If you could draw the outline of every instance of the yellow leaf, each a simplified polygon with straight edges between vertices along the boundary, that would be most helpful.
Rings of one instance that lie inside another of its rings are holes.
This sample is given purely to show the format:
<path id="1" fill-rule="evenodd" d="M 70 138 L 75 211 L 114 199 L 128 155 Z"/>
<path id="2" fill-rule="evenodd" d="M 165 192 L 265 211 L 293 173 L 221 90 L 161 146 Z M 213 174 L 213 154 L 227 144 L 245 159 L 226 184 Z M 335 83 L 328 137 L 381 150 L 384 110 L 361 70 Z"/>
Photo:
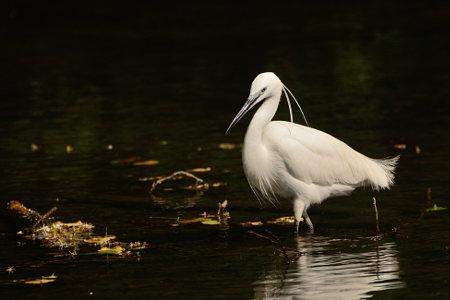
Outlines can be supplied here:
<path id="1" fill-rule="evenodd" d="M 276 220 L 272 221 L 268 221 L 265 223 L 269 224 L 282 225 L 287 225 L 294 224 L 295 222 L 295 217 L 293 216 L 287 216 L 285 217 L 281 217 L 276 219 Z M 303 218 L 301 218 L 301 221 L 303 221 Z"/>
<path id="2" fill-rule="evenodd" d="M 187 170 L 187 172 L 207 172 L 211 171 L 211 167 L 207 167 L 205 168 L 196 168 Z"/>
<path id="3" fill-rule="evenodd" d="M 395 143 L 394 148 L 402 150 L 405 150 L 406 148 L 406 144 L 396 144 Z"/>
<path id="4" fill-rule="evenodd" d="M 112 248 L 104 247 L 103 247 L 97 251 L 100 253 L 109 254 L 121 254 L 121 252 L 125 249 L 120 246 L 116 246 Z"/>
<path id="5" fill-rule="evenodd" d="M 188 224 L 201 222 L 206 221 L 209 219 L 207 218 L 192 218 L 194 219 L 180 220 L 179 219 L 179 223 L 182 224 Z"/>
<path id="6" fill-rule="evenodd" d="M 51 274 L 53 275 L 47 276 L 42 276 L 42 279 L 55 279 L 59 276 L 54 275 L 54 273 Z"/>
<path id="7" fill-rule="evenodd" d="M 249 221 L 247 222 L 242 222 L 240 223 L 242 227 L 248 227 L 257 226 L 261 226 L 264 224 L 260 221 L 257 221 L 253 222 Z"/>
<path id="8" fill-rule="evenodd" d="M 118 165 L 128 164 L 136 161 L 138 159 L 135 157 L 129 157 L 131 158 L 120 159 L 111 161 L 111 164 L 120 164 Z"/>
<path id="9" fill-rule="evenodd" d="M 219 143 L 219 148 L 225 150 L 231 150 L 236 148 L 236 144 L 228 143 L 221 143 L 220 145 Z"/>
<path id="10" fill-rule="evenodd" d="M 67 154 L 71 153 L 74 149 L 72 146 L 68 145 L 66 145 L 66 152 Z"/>
<path id="11" fill-rule="evenodd" d="M 216 188 L 218 187 L 227 185 L 227 183 L 225 182 L 215 182 L 217 183 L 213 183 L 212 186 L 212 187 Z"/>
<path id="12" fill-rule="evenodd" d="M 37 279 L 33 280 L 25 281 L 26 284 L 38 285 L 42 285 L 48 283 L 53 282 L 56 280 L 54 279 L 50 279 L 40 278 L 42 279 Z"/>
<path id="13" fill-rule="evenodd" d="M 116 236 L 110 235 L 108 236 L 103 236 L 105 237 L 99 236 L 93 236 L 89 239 L 85 239 L 84 242 L 86 243 L 103 244 L 104 244 L 116 238 Z"/>
<path id="14" fill-rule="evenodd" d="M 220 225 L 220 222 L 217 220 L 210 219 L 208 220 L 202 221 L 201 223 L 205 225 Z"/>
<path id="15" fill-rule="evenodd" d="M 417 144 L 415 147 L 416 154 L 418 154 L 418 156 L 421 152 L 421 150 L 419 146 Z"/>
<path id="16" fill-rule="evenodd" d="M 159 163 L 159 161 L 157 160 L 147 160 L 145 161 L 141 161 L 133 162 L 133 165 L 136 166 L 146 166 L 155 165 Z"/>
<path id="17" fill-rule="evenodd" d="M 30 147 L 32 152 L 38 151 L 39 150 L 39 146 L 38 146 L 35 144 L 31 144 Z"/>

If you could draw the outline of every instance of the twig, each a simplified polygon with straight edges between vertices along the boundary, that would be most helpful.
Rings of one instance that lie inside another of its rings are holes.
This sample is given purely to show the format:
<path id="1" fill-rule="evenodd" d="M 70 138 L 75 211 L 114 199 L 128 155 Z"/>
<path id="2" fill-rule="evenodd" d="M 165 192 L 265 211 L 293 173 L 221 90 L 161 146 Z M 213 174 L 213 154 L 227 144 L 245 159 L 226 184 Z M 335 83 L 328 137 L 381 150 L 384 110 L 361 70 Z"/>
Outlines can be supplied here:
<path id="1" fill-rule="evenodd" d="M 179 175 L 183 175 L 189 177 L 190 177 L 196 180 L 196 185 L 198 185 L 204 181 L 200 178 L 188 172 L 184 171 L 177 171 L 166 177 L 164 177 L 158 180 L 153 182 L 152 186 L 149 192 L 152 196 L 157 185 L 158 185 L 167 180 L 169 180 Z"/>
<path id="2" fill-rule="evenodd" d="M 35 227 L 41 222 L 55 212 L 58 208 L 56 206 L 52 208 L 46 213 L 36 221 L 33 225 L 33 227 Z"/>
<path id="3" fill-rule="evenodd" d="M 269 233 L 272 237 L 272 238 L 269 237 L 258 233 L 252 230 L 247 231 L 248 233 L 253 234 L 257 236 L 268 240 L 272 243 L 280 247 L 281 250 L 288 263 L 295 261 L 296 260 L 291 260 L 288 255 L 286 250 L 295 252 L 301 255 L 302 254 L 299 250 L 283 246 L 279 238 L 269 230 L 265 229 L 265 232 Z"/>
<path id="4" fill-rule="evenodd" d="M 376 198 L 374 196 L 373 198 L 373 203 L 375 211 L 376 224 L 377 236 L 381 235 L 380 234 L 379 222 L 378 211 L 376 202 Z"/>

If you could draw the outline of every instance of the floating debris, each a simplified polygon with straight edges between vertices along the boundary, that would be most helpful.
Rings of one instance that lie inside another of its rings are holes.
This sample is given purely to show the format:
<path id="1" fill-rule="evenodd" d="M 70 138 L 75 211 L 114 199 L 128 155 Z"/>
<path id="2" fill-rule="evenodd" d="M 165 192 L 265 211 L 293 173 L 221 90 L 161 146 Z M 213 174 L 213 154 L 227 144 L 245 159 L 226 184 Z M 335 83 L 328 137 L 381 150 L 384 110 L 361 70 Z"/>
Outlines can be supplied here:
<path id="1" fill-rule="evenodd" d="M 39 150 L 39 146 L 35 144 L 32 143 L 30 146 L 31 152 L 35 152 Z"/>
<path id="2" fill-rule="evenodd" d="M 236 144 L 228 143 L 221 143 L 220 145 L 219 143 L 219 148 L 225 150 L 231 150 L 236 148 L 237 146 Z"/>
<path id="3" fill-rule="evenodd" d="M 430 212 L 441 211 L 449 209 L 446 207 L 437 206 L 437 204 L 434 204 L 434 206 L 430 208 L 428 208 L 427 207 L 426 212 Z"/>
<path id="4" fill-rule="evenodd" d="M 188 169 L 187 172 L 199 173 L 202 172 L 209 172 L 211 171 L 211 167 L 207 167 L 205 168 L 198 168 Z"/>
<path id="5" fill-rule="evenodd" d="M 401 150 L 405 150 L 407 146 L 405 145 L 407 144 L 394 144 L 394 148 Z"/>
<path id="6" fill-rule="evenodd" d="M 123 165 L 130 164 L 134 162 L 139 158 L 136 157 L 130 157 L 128 158 L 113 160 L 112 159 L 111 164 L 118 165 Z"/>
<path id="7" fill-rule="evenodd" d="M 242 227 L 247 228 L 252 227 L 256 227 L 254 226 L 258 227 L 263 226 L 263 223 L 260 221 L 250 221 L 246 222 L 242 222 L 240 223 Z"/>
<path id="8" fill-rule="evenodd" d="M 95 226 L 91 224 L 80 221 L 67 223 L 60 221 L 50 222 L 47 217 L 56 210 L 56 206 L 43 215 L 33 210 L 28 208 L 18 201 L 9 201 L 8 208 L 18 212 L 30 221 L 35 223 L 32 227 L 21 230 L 17 234 L 29 239 L 38 240 L 45 246 L 51 248 L 58 247 L 61 251 L 65 251 L 73 256 L 77 255 L 78 250 L 83 246 L 96 247 L 100 247 L 100 251 L 94 252 L 102 254 L 110 254 L 109 251 L 119 255 L 130 255 L 131 251 L 135 251 L 147 248 L 148 244 L 145 242 L 124 243 L 116 240 L 116 236 L 112 235 L 98 236 L 91 236 Z M 42 279 L 49 279 L 47 278 L 34 280 L 32 284 L 41 284 Z M 107 245 L 108 250 L 104 249 Z M 122 249 L 120 252 L 118 246 Z"/>
<path id="9" fill-rule="evenodd" d="M 139 161 L 133 162 L 133 165 L 136 166 L 149 166 L 158 164 L 160 162 L 157 160 L 147 160 L 145 161 Z"/>
<path id="10" fill-rule="evenodd" d="M 45 276 L 43 276 L 39 279 L 24 281 L 25 284 L 37 285 L 41 285 L 53 282 L 57 279 L 50 278 L 52 279 L 45 278 Z"/>
<path id="11" fill-rule="evenodd" d="M 287 217 L 282 217 L 275 219 L 277 220 L 272 221 L 270 220 L 266 222 L 266 224 L 273 225 L 291 225 L 295 224 L 295 217 L 293 216 L 285 216 Z M 301 218 L 301 223 L 303 220 L 303 218 Z"/>
<path id="12" fill-rule="evenodd" d="M 69 154 L 72 152 L 73 152 L 74 148 L 72 146 L 68 145 L 66 145 L 66 153 Z"/>
<path id="13" fill-rule="evenodd" d="M 421 150 L 419 146 L 417 144 L 415 147 L 415 151 L 418 156 L 421 152 Z"/>

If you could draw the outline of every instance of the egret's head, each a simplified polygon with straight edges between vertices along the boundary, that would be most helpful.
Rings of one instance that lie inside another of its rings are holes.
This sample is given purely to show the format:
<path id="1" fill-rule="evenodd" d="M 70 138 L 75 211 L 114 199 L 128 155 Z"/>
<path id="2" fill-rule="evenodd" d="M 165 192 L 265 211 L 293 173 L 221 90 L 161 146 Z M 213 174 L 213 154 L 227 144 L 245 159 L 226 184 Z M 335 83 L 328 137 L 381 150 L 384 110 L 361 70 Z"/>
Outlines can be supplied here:
<path id="1" fill-rule="evenodd" d="M 274 73 L 270 72 L 266 72 L 258 75 L 256 77 L 253 81 L 251 86 L 249 98 L 255 98 L 258 102 L 276 94 L 281 94 L 281 92 L 283 85 L 280 79 Z"/>
<path id="2" fill-rule="evenodd" d="M 242 108 L 233 120 L 227 130 L 226 135 L 243 116 L 249 111 L 257 104 L 269 98 L 276 96 L 279 100 L 283 87 L 283 85 L 279 78 L 272 72 L 267 72 L 257 75 L 253 81 L 250 90 L 250 94 L 247 100 Z"/>

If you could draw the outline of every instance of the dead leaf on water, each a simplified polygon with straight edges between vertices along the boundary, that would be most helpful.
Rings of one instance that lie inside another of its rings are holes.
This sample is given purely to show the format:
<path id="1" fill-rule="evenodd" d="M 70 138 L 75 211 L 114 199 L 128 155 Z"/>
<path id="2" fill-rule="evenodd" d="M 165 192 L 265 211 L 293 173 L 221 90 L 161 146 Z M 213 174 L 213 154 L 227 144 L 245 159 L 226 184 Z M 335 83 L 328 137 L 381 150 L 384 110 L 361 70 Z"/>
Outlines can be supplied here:
<path id="1" fill-rule="evenodd" d="M 275 219 L 277 220 L 272 221 L 268 221 L 266 222 L 267 224 L 282 225 L 288 225 L 295 224 L 295 217 L 293 216 L 285 216 L 287 217 L 282 217 Z M 303 219 L 304 218 L 301 218 L 301 222 Z"/>
<path id="2" fill-rule="evenodd" d="M 72 146 L 68 145 L 66 145 L 66 153 L 69 154 L 72 152 L 73 152 L 74 148 Z"/>
<path id="3" fill-rule="evenodd" d="M 39 150 L 39 146 L 38 146 L 35 144 L 31 144 L 30 147 L 32 152 L 38 151 Z"/>
<path id="4" fill-rule="evenodd" d="M 207 167 L 205 168 L 198 168 L 188 169 L 187 172 L 199 173 L 202 172 L 207 172 L 211 171 L 211 167 Z"/>
<path id="5" fill-rule="evenodd" d="M 54 275 L 54 273 L 51 274 L 53 275 L 47 276 L 42 276 L 43 279 L 55 279 L 59 276 Z"/>
<path id="6" fill-rule="evenodd" d="M 217 183 L 213 183 L 212 186 L 212 187 L 216 188 L 218 187 L 227 185 L 227 183 L 225 182 L 215 182 Z"/>
<path id="7" fill-rule="evenodd" d="M 231 150 L 236 148 L 237 146 L 236 144 L 228 143 L 221 143 L 220 145 L 219 143 L 219 148 L 225 150 Z"/>
<path id="8" fill-rule="evenodd" d="M 102 245 L 107 243 L 116 238 L 117 237 L 113 235 L 110 235 L 106 236 L 93 236 L 88 239 L 85 239 L 84 242 L 87 243 L 97 244 Z"/>
<path id="9" fill-rule="evenodd" d="M 116 164 L 120 165 L 129 164 L 134 162 L 139 158 L 135 157 L 128 157 L 130 158 L 119 159 L 111 161 L 111 164 Z"/>
<path id="10" fill-rule="evenodd" d="M 248 228 L 247 227 L 261 226 L 264 224 L 260 221 L 255 221 L 253 222 L 250 221 L 246 222 L 242 222 L 240 223 L 242 227 Z"/>
<path id="11" fill-rule="evenodd" d="M 206 220 L 201 222 L 202 224 L 207 225 L 219 225 L 221 224 L 220 221 L 212 219 L 208 219 Z"/>
<path id="12" fill-rule="evenodd" d="M 394 144 L 394 148 L 402 150 L 405 150 L 406 148 L 406 144 Z"/>
<path id="13" fill-rule="evenodd" d="M 103 247 L 96 251 L 100 254 L 114 254 L 118 255 L 122 254 L 122 253 L 125 249 L 120 246 L 116 246 L 112 248 L 107 247 Z"/>
<path id="14" fill-rule="evenodd" d="M 196 223 L 208 220 L 208 218 L 200 217 L 202 218 L 197 218 L 182 220 L 178 220 L 178 223 L 183 224 L 189 224 Z"/>
<path id="15" fill-rule="evenodd" d="M 45 279 L 43 276 L 42 278 L 33 280 L 25 281 L 26 284 L 39 285 L 41 285 L 53 282 L 57 279 Z"/>
<path id="16" fill-rule="evenodd" d="M 155 181 L 160 179 L 164 177 L 161 176 L 153 176 L 149 177 L 143 177 L 138 179 L 138 180 L 143 182 L 150 181 Z"/>
<path id="17" fill-rule="evenodd" d="M 145 161 L 141 161 L 133 162 L 133 165 L 136 166 L 146 166 L 155 165 L 159 163 L 159 161 L 157 160 L 147 160 Z"/>
<path id="18" fill-rule="evenodd" d="M 436 205 L 438 204 L 434 204 L 434 206 L 430 208 L 427 208 L 426 211 L 428 212 L 432 212 L 446 210 L 449 208 L 445 207 L 441 207 Z"/>
<path id="19" fill-rule="evenodd" d="M 416 154 L 419 155 L 421 152 L 421 150 L 419 146 L 417 144 L 415 147 Z"/>

